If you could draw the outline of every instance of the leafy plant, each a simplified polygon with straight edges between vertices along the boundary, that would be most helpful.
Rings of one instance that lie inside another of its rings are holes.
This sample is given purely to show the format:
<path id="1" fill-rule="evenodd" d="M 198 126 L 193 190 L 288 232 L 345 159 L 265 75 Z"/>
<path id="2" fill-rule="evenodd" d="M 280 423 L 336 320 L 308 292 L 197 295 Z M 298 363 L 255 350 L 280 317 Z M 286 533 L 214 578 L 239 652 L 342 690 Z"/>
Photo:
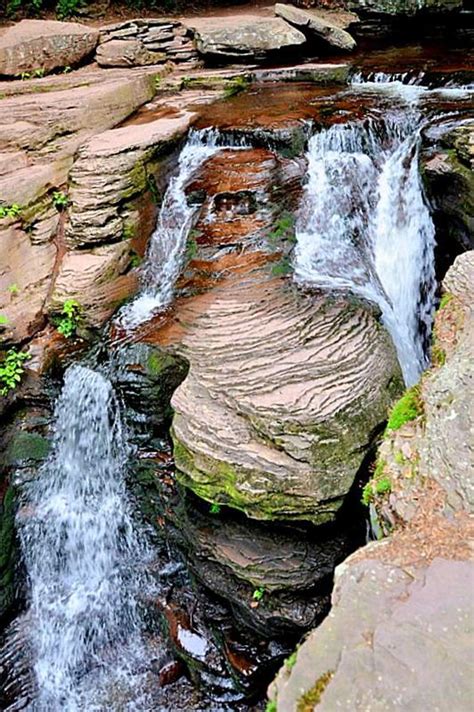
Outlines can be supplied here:
<path id="1" fill-rule="evenodd" d="M 211 505 L 209 511 L 212 514 L 219 514 L 221 510 L 221 506 L 219 504 L 215 503 L 214 503 L 212 504 Z"/>
<path id="2" fill-rule="evenodd" d="M 447 292 L 445 293 L 444 293 L 440 301 L 440 303 L 438 309 L 440 310 L 444 309 L 451 300 L 452 300 L 453 296 L 451 293 Z"/>
<path id="3" fill-rule="evenodd" d="M 0 314 L 0 326 L 3 326 L 9 323 L 9 321 L 8 317 L 2 314 Z"/>
<path id="4" fill-rule="evenodd" d="M 276 701 L 275 701 L 271 700 L 273 701 L 268 701 L 266 705 L 265 712 L 277 712 L 277 705 Z"/>
<path id="5" fill-rule="evenodd" d="M 385 473 L 385 468 L 386 464 L 383 460 L 379 460 L 376 467 L 372 478 L 364 487 L 362 491 L 362 496 L 361 500 L 364 505 L 369 506 L 370 503 L 373 502 L 376 496 L 381 496 L 388 494 L 392 491 L 392 484 L 389 478 Z"/>
<path id="6" fill-rule="evenodd" d="M 140 265 L 142 261 L 142 257 L 135 252 L 131 250 L 130 264 L 132 268 L 137 268 L 135 267 L 141 266 Z"/>
<path id="7" fill-rule="evenodd" d="M 253 591 L 253 595 L 252 596 L 253 600 L 258 602 L 261 601 L 265 593 L 265 590 L 263 586 L 259 587 Z"/>
<path id="8" fill-rule="evenodd" d="M 67 65 L 63 68 L 62 73 L 65 74 L 66 74 L 72 71 L 72 70 L 71 66 Z"/>
<path id="9" fill-rule="evenodd" d="M 75 334 L 80 323 L 81 315 L 81 308 L 78 302 L 74 299 L 68 299 L 63 304 L 61 315 L 55 318 L 53 322 L 56 326 L 58 332 L 62 334 L 66 338 L 70 338 Z"/>
<path id="10" fill-rule="evenodd" d="M 22 208 L 17 203 L 10 205 L 0 205 L 0 219 L 5 218 L 18 218 L 21 213 Z"/>
<path id="11" fill-rule="evenodd" d="M 3 360 L 0 364 L 0 395 L 6 396 L 10 390 L 14 390 L 20 381 L 24 372 L 23 363 L 29 357 L 28 353 L 17 351 L 14 349 L 10 349 L 6 354 Z"/>
<path id="12" fill-rule="evenodd" d="M 419 384 L 408 389 L 395 405 L 391 411 L 387 425 L 387 430 L 395 431 L 401 428 L 405 423 L 415 419 L 419 416 L 423 414 L 423 404 L 421 398 Z"/>
<path id="13" fill-rule="evenodd" d="M 12 284 L 7 287 L 8 291 L 11 295 L 17 295 L 19 292 L 20 291 L 18 285 L 15 283 Z"/>
<path id="14" fill-rule="evenodd" d="M 288 256 L 284 256 L 281 260 L 273 265 L 271 272 L 273 276 L 284 276 L 291 272 L 292 267 L 290 258 Z"/>
<path id="15" fill-rule="evenodd" d="M 53 203 L 56 209 L 61 212 L 63 210 L 68 207 L 70 201 L 68 196 L 64 192 L 60 191 L 53 191 Z"/>
<path id="16" fill-rule="evenodd" d="M 56 15 L 59 20 L 70 17 L 76 14 L 77 12 L 84 4 L 83 0 L 58 0 L 56 7 Z"/>
<path id="17" fill-rule="evenodd" d="M 283 212 L 271 233 L 268 235 L 268 239 L 272 242 L 276 242 L 283 239 L 293 242 L 296 240 L 294 230 L 296 220 L 294 215 L 289 212 Z"/>
<path id="18" fill-rule="evenodd" d="M 287 669 L 291 670 L 294 666 L 296 664 L 297 658 L 297 651 L 295 650 L 285 661 L 285 665 Z"/>

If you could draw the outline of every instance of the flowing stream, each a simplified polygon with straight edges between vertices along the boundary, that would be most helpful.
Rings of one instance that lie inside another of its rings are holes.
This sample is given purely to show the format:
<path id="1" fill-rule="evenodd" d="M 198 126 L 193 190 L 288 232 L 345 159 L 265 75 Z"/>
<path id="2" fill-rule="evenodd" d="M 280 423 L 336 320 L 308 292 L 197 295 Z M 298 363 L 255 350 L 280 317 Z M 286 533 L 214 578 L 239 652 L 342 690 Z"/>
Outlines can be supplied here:
<path id="1" fill-rule="evenodd" d="M 392 336 L 407 386 L 415 383 L 427 364 L 425 342 L 430 333 L 435 289 L 434 258 L 434 227 L 424 199 L 418 168 L 419 118 L 416 113 L 408 111 L 385 119 L 334 125 L 310 138 L 308 153 L 308 181 L 297 223 L 297 243 L 295 251 L 295 277 L 299 282 L 330 289 L 347 289 L 380 305 L 384 321 Z"/>
<path id="2" fill-rule="evenodd" d="M 125 474 L 128 455 L 127 442 L 116 397 L 109 381 L 101 374 L 81 366 L 71 366 L 66 373 L 64 387 L 55 409 L 55 433 L 51 454 L 26 491 L 27 502 L 18 514 L 18 527 L 30 585 L 29 636 L 37 687 L 36 698 L 28 709 L 44 712 L 108 709 L 103 696 L 119 694 L 133 683 L 132 671 L 142 654 L 141 621 L 137 606 L 138 594 L 144 587 L 143 572 L 147 552 L 141 534 L 135 530 L 125 484 Z"/>

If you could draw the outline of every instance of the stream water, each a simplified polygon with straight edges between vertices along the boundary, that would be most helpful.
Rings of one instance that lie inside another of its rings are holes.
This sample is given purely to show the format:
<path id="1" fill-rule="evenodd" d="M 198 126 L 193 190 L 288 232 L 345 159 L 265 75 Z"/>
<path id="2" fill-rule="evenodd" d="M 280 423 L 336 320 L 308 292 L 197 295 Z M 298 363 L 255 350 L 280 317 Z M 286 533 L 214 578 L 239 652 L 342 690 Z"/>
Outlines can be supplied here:
<path id="1" fill-rule="evenodd" d="M 33 662 L 34 702 L 10 708 L 44 712 L 92 712 L 105 709 L 146 711 L 157 709 L 144 693 L 147 656 L 141 602 L 151 586 L 146 573 L 152 557 L 145 533 L 137 523 L 125 482 L 130 451 L 117 397 L 107 376 L 84 366 L 72 366 L 66 371 L 63 390 L 55 406 L 52 452 L 33 480 L 25 487 L 17 524 L 29 585 L 29 606 L 23 618 Z M 427 364 L 435 290 L 435 229 L 424 196 L 418 166 L 420 131 L 425 118 L 417 103 L 428 90 L 410 73 L 393 76 L 378 73 L 366 80 L 361 74 L 353 77 L 352 97 L 362 85 L 365 91 L 383 91 L 386 84 L 397 97 L 397 106 L 334 124 L 313 134 L 306 149 L 307 176 L 297 217 L 293 262 L 295 283 L 313 288 L 348 291 L 377 304 L 395 345 L 406 383 L 414 384 Z M 243 147 L 212 128 L 192 132 L 180 154 L 177 170 L 166 191 L 142 271 L 142 287 L 138 296 L 118 313 L 117 322 L 130 331 L 172 303 L 185 254 L 186 243 L 199 208 L 186 194 L 186 186 L 207 160 L 224 147 Z M 451 88 L 454 95 L 466 89 Z"/>

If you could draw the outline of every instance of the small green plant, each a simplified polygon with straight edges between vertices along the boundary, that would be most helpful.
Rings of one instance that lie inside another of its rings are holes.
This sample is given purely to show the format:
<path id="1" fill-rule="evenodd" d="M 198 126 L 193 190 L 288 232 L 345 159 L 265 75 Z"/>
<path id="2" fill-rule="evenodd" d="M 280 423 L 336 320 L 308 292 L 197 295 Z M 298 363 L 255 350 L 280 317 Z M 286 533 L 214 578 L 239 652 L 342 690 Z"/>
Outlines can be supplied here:
<path id="1" fill-rule="evenodd" d="M 185 90 L 189 88 L 191 85 L 192 81 L 193 80 L 189 77 L 186 76 L 181 79 L 180 88 L 181 90 Z"/>
<path id="2" fill-rule="evenodd" d="M 14 390 L 20 381 L 24 371 L 23 363 L 29 356 L 27 353 L 18 351 L 11 349 L 7 351 L 3 360 L 0 364 L 0 395 L 5 396 L 12 390 Z"/>
<path id="3" fill-rule="evenodd" d="M 284 276 L 290 273 L 292 268 L 291 261 L 288 256 L 285 256 L 273 265 L 271 271 L 272 275 L 276 277 L 280 276 Z"/>
<path id="4" fill-rule="evenodd" d="M 21 213 L 21 207 L 17 203 L 10 205 L 0 205 L 0 219 L 5 218 L 15 218 L 19 217 Z"/>
<path id="5" fill-rule="evenodd" d="M 406 391 L 405 393 L 394 406 L 390 414 L 387 426 L 387 431 L 395 431 L 401 428 L 405 423 L 415 419 L 419 416 L 423 414 L 423 406 L 421 398 L 419 385 L 415 385 Z"/>
<path id="6" fill-rule="evenodd" d="M 221 506 L 219 504 L 215 503 L 214 503 L 212 504 L 211 505 L 209 511 L 212 514 L 219 514 L 221 510 Z"/>
<path id="7" fill-rule="evenodd" d="M 52 196 L 54 205 L 56 209 L 60 212 L 67 208 L 69 204 L 69 198 L 64 192 L 60 191 L 54 191 Z"/>
<path id="8" fill-rule="evenodd" d="M 268 235 L 268 239 L 272 242 L 276 242 L 283 239 L 294 243 L 296 240 L 294 229 L 296 220 L 294 214 L 285 211 L 280 217 L 271 233 Z"/>
<path id="9" fill-rule="evenodd" d="M 268 701 L 266 705 L 265 712 L 277 712 L 277 705 L 276 701 L 275 701 L 271 700 L 273 701 Z"/>
<path id="10" fill-rule="evenodd" d="M 445 308 L 453 298 L 452 294 L 448 292 L 444 293 L 440 301 L 439 305 L 438 310 L 441 310 Z"/>
<path id="11" fill-rule="evenodd" d="M 56 15 L 59 20 L 70 17 L 76 14 L 77 12 L 84 4 L 83 0 L 58 0 L 56 7 Z"/>
<path id="12" fill-rule="evenodd" d="M 285 665 L 288 670 L 292 669 L 296 663 L 297 659 L 297 651 L 295 650 L 285 661 Z"/>
<path id="13" fill-rule="evenodd" d="M 81 319 L 81 308 L 78 302 L 74 299 L 69 299 L 64 302 L 60 315 L 53 320 L 53 322 L 56 326 L 58 332 L 62 334 L 66 338 L 70 338 L 75 335 Z"/>
<path id="14" fill-rule="evenodd" d="M 156 74 L 154 78 L 154 83 L 155 91 L 159 91 L 160 87 L 161 89 L 162 81 L 162 77 L 160 74 Z"/>
<path id="15" fill-rule="evenodd" d="M 132 239 L 135 235 L 135 226 L 129 223 L 125 223 L 122 230 L 122 240 L 128 240 Z"/>
<path id="16" fill-rule="evenodd" d="M 18 294 L 20 290 L 17 284 L 15 283 L 12 284 L 7 287 L 8 291 L 11 295 L 16 295 Z"/>
<path id="17" fill-rule="evenodd" d="M 260 586 L 253 591 L 253 595 L 252 596 L 253 600 L 258 602 L 261 601 L 265 593 L 265 590 L 263 586 Z"/>
<path id="18" fill-rule="evenodd" d="M 32 76 L 35 78 L 43 78 L 45 74 L 45 69 L 43 68 L 38 68 L 34 70 Z"/>
<path id="19" fill-rule="evenodd" d="M 433 344 L 431 351 L 431 355 L 432 365 L 440 367 L 444 365 L 446 361 L 446 353 L 444 349 L 437 344 Z"/>
<path id="20" fill-rule="evenodd" d="M 237 76 L 229 81 L 224 90 L 224 98 L 229 98 L 238 94 L 244 91 L 248 88 L 250 84 L 247 78 L 243 76 Z"/>
<path id="21" fill-rule="evenodd" d="M 130 254 L 131 255 L 130 260 L 130 267 L 135 268 L 139 267 L 142 261 L 142 257 L 132 250 Z"/>
<path id="22" fill-rule="evenodd" d="M 0 326 L 4 326 L 8 324 L 9 322 L 9 320 L 7 316 L 6 315 L 0 314 Z"/>
<path id="23" fill-rule="evenodd" d="M 188 238 L 186 249 L 186 261 L 190 262 L 196 257 L 198 250 L 198 245 L 196 240 L 192 234 Z"/>
<path id="24" fill-rule="evenodd" d="M 27 71 L 24 71 L 17 75 L 22 81 L 28 80 L 32 78 L 32 74 L 31 73 Z"/>
<path id="25" fill-rule="evenodd" d="M 63 68 L 62 73 L 65 74 L 70 73 L 72 70 L 71 66 L 67 65 Z"/>
<path id="26" fill-rule="evenodd" d="M 371 502 L 373 502 L 376 496 L 381 496 L 388 494 L 392 491 L 392 484 L 385 472 L 386 463 L 382 460 L 378 460 L 373 476 L 364 487 L 362 491 L 362 496 L 361 500 L 364 505 L 369 506 Z"/>

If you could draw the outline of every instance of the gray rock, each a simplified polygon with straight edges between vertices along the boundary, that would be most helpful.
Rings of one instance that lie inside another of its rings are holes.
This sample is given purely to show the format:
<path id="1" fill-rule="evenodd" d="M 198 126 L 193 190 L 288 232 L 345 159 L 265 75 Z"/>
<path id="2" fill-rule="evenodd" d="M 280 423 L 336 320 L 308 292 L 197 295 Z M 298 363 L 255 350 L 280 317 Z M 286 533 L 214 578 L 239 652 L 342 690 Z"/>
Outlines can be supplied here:
<path id="1" fill-rule="evenodd" d="M 303 10 L 287 4 L 277 3 L 275 6 L 275 13 L 286 21 L 305 32 L 311 38 L 321 40 L 334 48 L 346 51 L 350 51 L 355 48 L 356 42 L 352 36 L 346 31 L 322 14 L 315 10 Z"/>
<path id="2" fill-rule="evenodd" d="M 242 59 L 246 60 L 265 57 L 269 54 L 280 51 L 294 49 L 303 45 L 306 41 L 305 35 L 295 28 L 289 25 L 279 18 L 255 22 L 251 24 L 243 24 L 217 28 L 213 26 L 200 28 L 196 33 L 197 48 L 199 53 L 205 57 L 229 59 Z"/>
<path id="3" fill-rule="evenodd" d="M 462 9 L 463 4 L 463 0 L 348 0 L 348 9 L 357 12 L 363 12 L 376 14 L 399 15 L 413 15 L 421 11 L 426 11 L 434 13 L 444 13 Z"/>

